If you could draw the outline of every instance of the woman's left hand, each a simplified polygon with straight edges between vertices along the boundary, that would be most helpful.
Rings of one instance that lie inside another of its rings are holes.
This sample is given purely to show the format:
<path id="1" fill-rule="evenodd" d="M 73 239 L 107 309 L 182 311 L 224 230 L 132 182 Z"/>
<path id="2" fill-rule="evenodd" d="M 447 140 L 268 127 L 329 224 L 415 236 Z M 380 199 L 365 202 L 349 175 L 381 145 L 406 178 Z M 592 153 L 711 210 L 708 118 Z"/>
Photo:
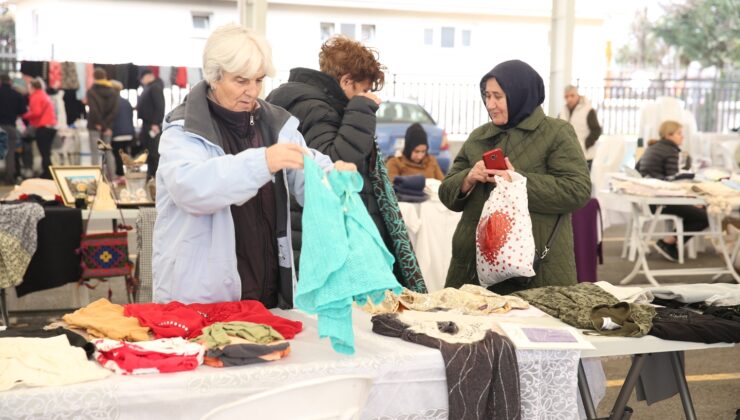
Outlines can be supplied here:
<path id="1" fill-rule="evenodd" d="M 507 158 L 506 156 L 505 161 L 507 168 L 507 170 L 488 170 L 487 172 L 491 175 L 496 175 L 500 177 L 505 179 L 506 181 L 511 182 L 512 180 L 509 171 L 515 171 L 515 169 L 511 163 L 508 157 Z"/>
<path id="2" fill-rule="evenodd" d="M 338 171 L 357 171 L 357 168 L 355 164 L 339 160 L 335 162 L 334 163 L 334 168 Z"/>

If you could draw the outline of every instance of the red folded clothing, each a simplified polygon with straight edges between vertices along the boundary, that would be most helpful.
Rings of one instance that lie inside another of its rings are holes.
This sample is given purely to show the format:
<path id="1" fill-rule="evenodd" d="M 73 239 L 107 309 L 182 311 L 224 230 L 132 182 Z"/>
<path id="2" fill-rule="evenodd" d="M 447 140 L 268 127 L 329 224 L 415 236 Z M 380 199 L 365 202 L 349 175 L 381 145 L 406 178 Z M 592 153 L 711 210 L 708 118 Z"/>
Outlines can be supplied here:
<path id="1" fill-rule="evenodd" d="M 190 304 L 186 305 L 176 301 L 165 304 L 152 303 L 124 305 L 124 315 L 138 318 L 141 325 L 151 328 L 157 338 L 175 337 L 192 338 L 199 336 L 203 328 L 217 322 L 243 321 L 267 325 L 272 327 L 287 339 L 291 339 L 302 330 L 302 323 L 286 319 L 272 314 L 261 302 L 254 300 L 246 300 L 235 302 L 226 302 L 206 304 Z"/>

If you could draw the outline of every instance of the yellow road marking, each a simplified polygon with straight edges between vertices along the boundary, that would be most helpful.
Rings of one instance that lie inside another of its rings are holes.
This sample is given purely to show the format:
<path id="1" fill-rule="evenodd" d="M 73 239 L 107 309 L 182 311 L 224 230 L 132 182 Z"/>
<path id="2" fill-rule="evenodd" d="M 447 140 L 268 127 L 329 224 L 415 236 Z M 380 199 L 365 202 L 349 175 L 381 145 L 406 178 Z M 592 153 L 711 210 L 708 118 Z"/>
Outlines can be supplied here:
<path id="1" fill-rule="evenodd" d="M 687 381 L 690 382 L 716 381 L 723 380 L 735 380 L 740 379 L 740 372 L 736 373 L 726 373 L 712 374 L 690 375 L 687 376 Z M 607 380 L 607 387 L 620 387 L 624 384 L 624 379 L 618 379 L 614 380 Z"/>

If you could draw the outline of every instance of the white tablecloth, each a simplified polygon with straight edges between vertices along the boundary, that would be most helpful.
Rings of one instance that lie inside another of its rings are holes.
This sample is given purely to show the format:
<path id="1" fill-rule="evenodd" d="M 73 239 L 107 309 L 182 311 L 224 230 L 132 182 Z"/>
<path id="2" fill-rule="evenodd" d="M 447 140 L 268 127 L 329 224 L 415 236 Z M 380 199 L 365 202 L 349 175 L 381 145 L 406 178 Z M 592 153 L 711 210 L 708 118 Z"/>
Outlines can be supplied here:
<path id="1" fill-rule="evenodd" d="M 414 250 L 428 290 L 431 292 L 443 289 L 449 267 L 452 253 L 452 237 L 459 221 L 462 213 L 454 212 L 446 208 L 436 197 L 420 203 L 398 203 L 412 241 Z"/>
<path id="2" fill-rule="evenodd" d="M 356 311 L 354 315 L 356 350 L 354 357 L 334 353 L 327 340 L 318 340 L 316 321 L 304 314 L 296 311 L 275 311 L 279 315 L 304 322 L 304 331 L 291 341 L 292 352 L 286 359 L 265 364 L 220 369 L 203 366 L 194 371 L 181 373 L 137 376 L 115 376 L 105 380 L 61 387 L 17 389 L 0 393 L 0 419 L 150 419 L 157 418 L 198 419 L 214 407 L 257 392 L 308 379 L 341 374 L 363 374 L 372 376 L 375 381 L 362 419 L 446 419 L 448 406 L 444 365 L 440 351 L 372 333 L 369 315 Z M 517 351 L 521 386 L 523 419 L 576 419 L 576 376 L 578 351 Z"/>

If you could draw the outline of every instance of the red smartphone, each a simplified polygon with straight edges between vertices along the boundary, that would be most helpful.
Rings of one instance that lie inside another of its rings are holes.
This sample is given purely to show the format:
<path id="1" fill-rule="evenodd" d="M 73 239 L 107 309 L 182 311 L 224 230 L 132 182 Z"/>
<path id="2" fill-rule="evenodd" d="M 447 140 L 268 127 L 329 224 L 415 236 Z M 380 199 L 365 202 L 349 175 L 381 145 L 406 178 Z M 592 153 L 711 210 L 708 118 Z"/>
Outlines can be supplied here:
<path id="1" fill-rule="evenodd" d="M 484 153 L 483 158 L 484 164 L 487 169 L 496 170 L 507 170 L 507 166 L 505 161 L 505 157 L 502 150 L 500 148 L 496 148 Z"/>

